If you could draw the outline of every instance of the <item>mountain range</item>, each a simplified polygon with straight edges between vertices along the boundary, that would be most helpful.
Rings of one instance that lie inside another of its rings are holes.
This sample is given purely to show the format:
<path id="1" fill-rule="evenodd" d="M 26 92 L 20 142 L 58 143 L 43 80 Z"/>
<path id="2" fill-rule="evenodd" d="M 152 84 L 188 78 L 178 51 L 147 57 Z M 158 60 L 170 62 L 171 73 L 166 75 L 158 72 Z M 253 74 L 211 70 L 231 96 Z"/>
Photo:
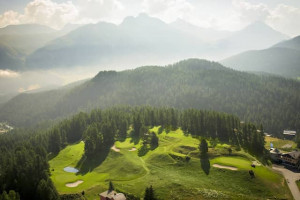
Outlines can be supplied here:
<path id="1" fill-rule="evenodd" d="M 221 31 L 198 27 L 181 20 L 168 24 L 156 18 L 150 17 L 145 14 L 141 14 L 136 17 L 128 17 L 119 25 L 109 23 L 101 22 L 74 28 L 68 31 L 55 31 L 44 27 L 34 28 L 24 25 L 20 29 L 32 29 L 32 31 L 21 30 L 27 34 L 21 35 L 15 35 L 21 31 L 17 31 L 11 36 L 1 36 L 1 32 L 8 32 L 8 30 L 0 30 L 1 41 L 7 41 L 6 45 L 21 54 L 12 57 L 14 61 L 16 59 L 23 64 L 16 67 L 6 64 L 10 62 L 1 59 L 0 68 L 17 69 L 21 70 L 42 69 L 49 69 L 62 67 L 87 66 L 108 66 L 115 69 L 120 68 L 131 68 L 142 65 L 153 64 L 165 64 L 182 59 L 194 57 L 218 60 L 238 53 L 245 50 L 266 48 L 288 38 L 286 36 L 274 30 L 265 24 L 260 22 L 256 22 L 246 27 L 242 30 L 235 32 Z M 7 27 L 3 29 L 16 29 L 16 27 Z M 8 54 L 4 52 L 3 55 Z"/>

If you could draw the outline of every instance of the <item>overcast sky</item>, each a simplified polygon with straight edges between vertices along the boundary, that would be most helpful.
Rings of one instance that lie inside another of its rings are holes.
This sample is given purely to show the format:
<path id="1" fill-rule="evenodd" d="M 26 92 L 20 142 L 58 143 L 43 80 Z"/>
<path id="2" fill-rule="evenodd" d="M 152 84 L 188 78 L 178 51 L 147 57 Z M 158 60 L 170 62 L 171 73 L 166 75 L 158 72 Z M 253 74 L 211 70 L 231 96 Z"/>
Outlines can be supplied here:
<path id="1" fill-rule="evenodd" d="M 135 16 L 142 12 L 154 17 L 157 17 L 166 22 L 172 22 L 179 18 L 198 26 L 224 30 L 238 30 L 251 23 L 258 20 L 263 21 L 275 29 L 290 36 L 300 35 L 300 0 L 204 0 L 0 0 L 0 28 L 12 24 L 36 23 L 49 26 L 56 29 L 61 29 L 66 23 L 95 23 L 99 21 L 106 21 L 118 24 L 127 16 Z"/>

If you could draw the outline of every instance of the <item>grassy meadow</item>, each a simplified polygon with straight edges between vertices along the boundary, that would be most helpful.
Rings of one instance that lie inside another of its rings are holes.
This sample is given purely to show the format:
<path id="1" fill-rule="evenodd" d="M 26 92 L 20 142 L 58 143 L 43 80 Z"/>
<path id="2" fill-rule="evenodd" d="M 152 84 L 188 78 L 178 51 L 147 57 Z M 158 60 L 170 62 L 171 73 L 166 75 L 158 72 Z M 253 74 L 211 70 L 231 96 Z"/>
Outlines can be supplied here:
<path id="1" fill-rule="evenodd" d="M 98 194 L 108 189 L 108 180 L 113 182 L 116 188 L 142 198 L 146 187 L 153 185 L 157 199 L 272 199 L 292 199 L 291 195 L 283 177 L 279 174 L 273 171 L 268 167 L 262 165 L 258 165 L 254 168 L 250 167 L 255 158 L 242 151 L 237 152 L 233 150 L 230 156 L 228 150 L 229 145 L 217 143 L 213 141 L 209 142 L 209 159 L 199 159 L 199 139 L 187 136 L 180 130 L 159 133 L 159 127 L 155 127 L 150 131 L 154 131 L 159 137 L 159 145 L 155 150 L 151 150 L 145 155 L 141 157 L 138 156 L 138 150 L 134 151 L 129 151 L 134 147 L 139 150 L 141 143 L 135 143 L 129 138 L 122 142 L 119 141 L 114 144 L 120 151 L 110 150 L 107 156 L 102 163 L 97 163 L 91 162 L 89 170 L 81 170 L 82 156 L 84 152 L 84 143 L 82 142 L 68 146 L 64 149 L 55 157 L 49 161 L 51 173 L 51 177 L 59 193 L 78 193 L 85 190 L 86 199 L 99 199 Z M 76 167 L 81 171 L 78 174 L 66 172 L 62 169 L 67 166 Z M 213 164 L 236 167 L 236 171 L 226 169 L 214 168 Z M 65 184 L 74 182 L 81 179 L 84 182 L 73 188 L 66 187 Z M 250 177 L 248 172 L 251 168 L 255 174 L 255 178 Z M 187 163 L 186 159 L 186 155 L 191 158 Z M 85 162 L 89 164 L 89 160 Z"/>
<path id="2" fill-rule="evenodd" d="M 297 145 L 294 141 L 290 140 L 285 140 L 273 137 L 268 136 L 264 138 L 266 142 L 265 147 L 266 149 L 270 149 L 270 143 L 273 143 L 274 148 L 281 149 L 279 150 L 286 151 L 290 151 L 296 148 L 297 146 Z"/>

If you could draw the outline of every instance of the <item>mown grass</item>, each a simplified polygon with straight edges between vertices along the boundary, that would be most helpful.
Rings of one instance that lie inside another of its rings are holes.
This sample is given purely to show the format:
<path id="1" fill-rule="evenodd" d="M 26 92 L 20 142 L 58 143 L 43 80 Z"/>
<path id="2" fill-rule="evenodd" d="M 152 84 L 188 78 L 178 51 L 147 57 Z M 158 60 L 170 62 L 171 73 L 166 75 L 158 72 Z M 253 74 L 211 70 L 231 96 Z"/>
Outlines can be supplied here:
<path id="1" fill-rule="evenodd" d="M 233 151 L 230 156 L 227 150 L 230 146 L 226 144 L 217 144 L 214 149 L 209 148 L 210 160 L 205 161 L 208 168 L 208 173 L 203 170 L 203 161 L 200 161 L 198 148 L 199 140 L 190 136 L 185 136 L 180 129 L 168 132 L 163 131 L 158 135 L 159 126 L 150 130 L 156 132 L 159 138 L 159 145 L 155 150 L 151 150 L 145 155 L 141 157 L 137 156 L 137 151 L 128 151 L 133 147 L 139 148 L 141 144 L 134 144 L 129 137 L 123 142 L 115 142 L 116 147 L 120 149 L 120 152 L 115 152 L 111 150 L 104 162 L 90 172 L 83 175 L 64 172 L 63 168 L 67 166 L 76 166 L 80 159 L 83 153 L 84 146 L 83 142 L 69 146 L 62 150 L 56 157 L 49 161 L 50 169 L 54 169 L 51 177 L 57 189 L 61 193 L 72 193 L 84 191 L 88 199 L 99 199 L 98 194 L 107 189 L 108 180 L 112 180 L 117 189 L 142 197 L 147 186 L 153 185 L 156 194 L 159 199 L 263 199 L 271 198 L 292 199 L 282 176 L 274 172 L 270 168 L 263 166 L 256 166 L 256 169 L 251 168 L 251 164 L 254 158 L 248 154 L 242 151 L 239 152 Z M 234 171 L 212 167 L 213 163 L 237 167 L 238 171 Z M 84 182 L 76 188 L 67 188 L 64 184 L 82 179 Z M 254 170 L 256 178 L 251 178 L 248 173 L 250 169 Z M 185 161 L 186 156 L 191 156 L 190 162 Z"/>

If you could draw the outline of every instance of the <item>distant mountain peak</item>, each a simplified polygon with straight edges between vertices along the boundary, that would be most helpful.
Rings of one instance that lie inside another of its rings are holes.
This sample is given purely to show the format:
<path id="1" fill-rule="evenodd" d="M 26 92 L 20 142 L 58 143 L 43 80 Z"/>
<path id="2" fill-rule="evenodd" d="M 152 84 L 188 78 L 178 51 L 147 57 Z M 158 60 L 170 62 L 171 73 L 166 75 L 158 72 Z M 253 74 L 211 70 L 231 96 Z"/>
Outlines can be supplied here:
<path id="1" fill-rule="evenodd" d="M 145 13 L 140 13 L 139 15 L 135 17 L 133 16 L 129 16 L 125 18 L 121 24 L 121 26 L 124 25 L 142 25 L 146 23 L 149 24 L 161 24 L 165 25 L 167 23 L 165 23 L 161 20 L 157 18 L 153 17 L 150 16 Z"/>
<path id="2" fill-rule="evenodd" d="M 240 31 L 241 32 L 257 33 L 258 34 L 262 32 L 269 33 L 277 33 L 275 34 L 280 35 L 287 39 L 289 37 L 280 32 L 274 29 L 265 23 L 261 21 L 256 21 L 252 23 L 247 26 Z"/>

